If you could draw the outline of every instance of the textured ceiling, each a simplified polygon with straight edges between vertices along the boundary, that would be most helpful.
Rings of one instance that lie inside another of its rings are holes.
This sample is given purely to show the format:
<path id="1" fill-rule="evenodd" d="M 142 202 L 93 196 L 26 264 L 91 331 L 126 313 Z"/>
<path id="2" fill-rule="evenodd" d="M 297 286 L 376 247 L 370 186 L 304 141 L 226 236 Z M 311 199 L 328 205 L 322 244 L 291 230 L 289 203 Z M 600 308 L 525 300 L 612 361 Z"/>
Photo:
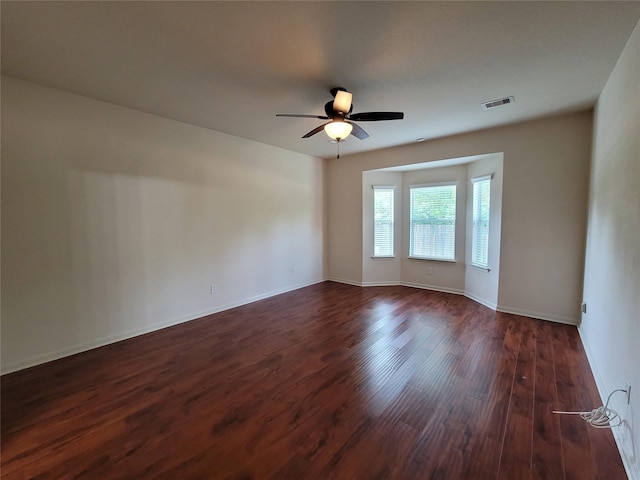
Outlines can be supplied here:
<path id="1" fill-rule="evenodd" d="M 2 70 L 3 74 L 318 157 L 333 157 L 336 149 L 323 132 L 308 139 L 299 138 L 322 121 L 311 119 L 275 118 L 276 113 L 322 114 L 332 86 L 343 86 L 353 93 L 354 112 L 388 110 L 405 111 L 405 120 L 359 123 L 371 136 L 363 142 L 351 136 L 340 150 L 345 154 L 410 143 L 421 137 L 429 139 L 593 106 L 640 15 L 640 2 L 266 2 L 1 2 Z M 514 104 L 483 111 L 480 103 L 510 95 L 516 96 Z"/>

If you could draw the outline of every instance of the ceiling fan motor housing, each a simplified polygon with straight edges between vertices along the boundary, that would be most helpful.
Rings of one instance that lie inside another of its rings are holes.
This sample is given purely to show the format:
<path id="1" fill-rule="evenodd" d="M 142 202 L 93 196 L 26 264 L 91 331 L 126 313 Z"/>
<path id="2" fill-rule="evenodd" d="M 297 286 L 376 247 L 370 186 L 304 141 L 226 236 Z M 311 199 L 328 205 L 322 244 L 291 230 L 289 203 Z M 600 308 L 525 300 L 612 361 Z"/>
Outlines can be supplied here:
<path id="1" fill-rule="evenodd" d="M 344 119 L 346 115 L 350 114 L 352 112 L 353 108 L 353 103 L 351 106 L 349 110 L 350 111 L 346 113 L 340 112 L 335 110 L 333 106 L 333 101 L 332 101 L 325 103 L 324 109 L 327 116 L 332 119 Z"/>

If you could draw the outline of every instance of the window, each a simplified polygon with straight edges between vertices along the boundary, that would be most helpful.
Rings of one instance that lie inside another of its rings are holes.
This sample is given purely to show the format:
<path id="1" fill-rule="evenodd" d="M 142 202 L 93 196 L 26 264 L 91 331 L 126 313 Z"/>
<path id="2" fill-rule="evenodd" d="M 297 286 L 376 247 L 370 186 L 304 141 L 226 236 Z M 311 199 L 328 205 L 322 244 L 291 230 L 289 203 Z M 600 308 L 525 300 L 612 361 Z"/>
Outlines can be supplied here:
<path id="1" fill-rule="evenodd" d="M 455 261 L 456 196 L 456 184 L 439 184 L 438 185 L 416 186 L 410 186 L 410 241 L 409 256 L 415 258 Z"/>
<path id="2" fill-rule="evenodd" d="M 472 179 L 473 189 L 473 203 L 472 207 L 473 211 L 472 215 L 473 220 L 472 243 L 472 257 L 471 261 L 472 265 L 478 266 L 484 268 L 488 268 L 488 261 L 490 206 L 490 188 L 491 176 L 487 176 Z"/>
<path id="3" fill-rule="evenodd" d="M 392 257 L 394 254 L 394 187 L 374 186 L 374 257 Z"/>

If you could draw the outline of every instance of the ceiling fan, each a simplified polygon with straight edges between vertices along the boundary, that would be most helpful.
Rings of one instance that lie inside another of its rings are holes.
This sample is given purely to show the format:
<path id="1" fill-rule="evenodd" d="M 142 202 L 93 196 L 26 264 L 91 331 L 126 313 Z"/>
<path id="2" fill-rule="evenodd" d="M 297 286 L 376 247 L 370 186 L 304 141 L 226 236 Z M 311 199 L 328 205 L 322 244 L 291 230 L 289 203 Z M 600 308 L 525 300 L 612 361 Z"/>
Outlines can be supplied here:
<path id="1" fill-rule="evenodd" d="M 368 139 L 369 135 L 362 127 L 353 122 L 358 121 L 373 121 L 398 120 L 404 118 L 404 112 L 371 112 L 353 113 L 352 94 L 342 87 L 335 87 L 330 91 L 335 100 L 326 103 L 324 107 L 325 115 L 287 114 L 278 114 L 275 116 L 284 117 L 315 118 L 330 121 L 313 129 L 301 138 L 308 138 L 318 133 L 324 129 L 328 136 L 339 143 L 345 139 L 350 134 L 361 140 Z"/>

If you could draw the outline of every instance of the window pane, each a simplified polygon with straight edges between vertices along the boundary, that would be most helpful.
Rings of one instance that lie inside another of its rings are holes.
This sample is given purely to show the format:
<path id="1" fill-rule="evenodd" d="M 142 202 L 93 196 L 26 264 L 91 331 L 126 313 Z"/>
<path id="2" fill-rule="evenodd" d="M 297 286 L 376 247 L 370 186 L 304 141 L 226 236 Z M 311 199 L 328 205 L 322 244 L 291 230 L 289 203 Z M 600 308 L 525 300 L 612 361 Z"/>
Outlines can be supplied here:
<path id="1" fill-rule="evenodd" d="M 488 267 L 489 228 L 490 208 L 490 179 L 485 180 L 473 183 L 473 221 L 472 244 L 472 264 L 484 267 Z"/>
<path id="2" fill-rule="evenodd" d="M 394 230 L 393 226 L 394 218 L 394 188 L 386 188 L 374 187 L 374 256 L 393 256 L 393 236 Z"/>
<path id="3" fill-rule="evenodd" d="M 416 257 L 445 260 L 455 260 L 455 233 L 456 211 L 456 185 L 447 185 L 445 186 L 419 187 L 412 187 L 410 191 L 410 220 L 411 224 L 410 237 L 410 256 Z"/>

